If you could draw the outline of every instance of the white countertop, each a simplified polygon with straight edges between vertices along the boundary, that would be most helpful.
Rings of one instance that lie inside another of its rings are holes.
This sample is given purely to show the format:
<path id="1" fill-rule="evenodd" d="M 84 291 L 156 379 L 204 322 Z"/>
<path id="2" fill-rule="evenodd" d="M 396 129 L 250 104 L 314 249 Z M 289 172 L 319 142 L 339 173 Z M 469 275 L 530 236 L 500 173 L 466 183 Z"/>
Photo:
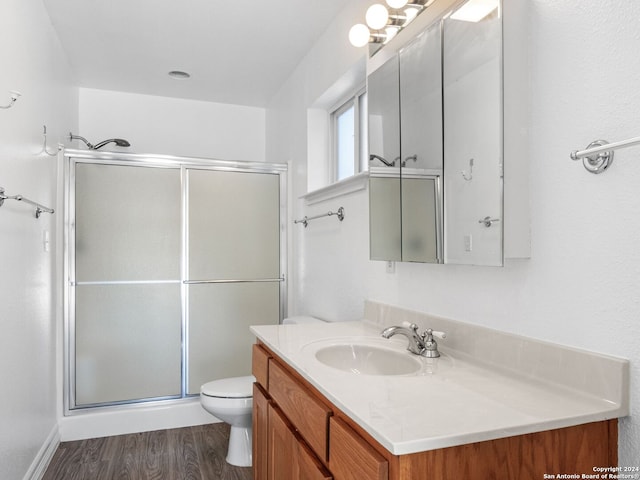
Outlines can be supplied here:
<path id="1" fill-rule="evenodd" d="M 445 340 L 439 342 L 442 358 L 435 361 L 416 356 L 406 351 L 407 339 L 399 335 L 387 340 L 380 338 L 380 328 L 368 321 L 251 327 L 252 333 L 393 454 L 400 455 L 593 422 L 628 415 L 627 402 L 571 388 L 526 374 L 491 367 L 463 353 L 447 349 Z M 379 342 L 419 359 L 427 365 L 420 373 L 404 376 L 383 376 L 354 374 L 324 365 L 314 357 L 318 346 L 344 341 L 345 337 L 354 341 Z M 616 368 L 618 360 L 624 370 L 624 360 L 602 357 Z"/>

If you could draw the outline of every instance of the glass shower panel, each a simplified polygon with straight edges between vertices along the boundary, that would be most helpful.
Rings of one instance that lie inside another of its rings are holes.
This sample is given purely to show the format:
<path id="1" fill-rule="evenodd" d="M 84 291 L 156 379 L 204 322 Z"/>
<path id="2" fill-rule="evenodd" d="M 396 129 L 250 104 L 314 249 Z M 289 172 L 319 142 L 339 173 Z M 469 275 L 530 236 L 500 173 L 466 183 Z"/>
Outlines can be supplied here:
<path id="1" fill-rule="evenodd" d="M 253 325 L 278 324 L 280 315 L 279 308 L 279 294 L 280 284 L 276 282 L 253 282 L 251 283 L 233 283 L 194 285 L 189 285 L 189 332 L 188 377 L 188 394 L 198 394 L 201 385 L 209 381 L 229 377 L 251 375 L 251 348 L 255 340 L 248 327 Z"/>
<path id="2" fill-rule="evenodd" d="M 220 279 L 272 279 L 280 277 L 280 215 L 279 175 L 273 174 L 189 169 L 188 174 L 188 230 L 189 240 L 188 244 L 189 266 L 188 276 L 189 280 Z"/>
<path id="3" fill-rule="evenodd" d="M 181 182 L 179 169 L 152 168 L 131 166 L 90 164 L 76 164 L 75 171 L 75 212 L 76 216 L 75 239 L 76 281 L 167 280 L 180 280 L 180 248 Z"/>
<path id="4" fill-rule="evenodd" d="M 188 369 L 187 394 L 197 394 L 201 384 L 219 378 L 251 374 L 251 344 L 255 341 L 248 329 L 251 324 L 278 324 L 280 316 L 280 177 L 275 174 L 189 169 L 187 174 L 188 184 L 188 299 Z M 208 282 L 203 284 L 193 284 L 201 281 Z"/>
<path id="5" fill-rule="evenodd" d="M 74 239 L 75 268 L 71 270 L 71 297 L 74 301 L 75 342 L 72 347 L 75 355 L 75 406 L 82 406 L 181 395 L 182 342 L 181 331 L 182 325 L 180 261 L 181 249 L 181 175 L 179 167 L 174 169 L 92 163 L 75 163 L 75 218 L 71 231 Z"/>
<path id="6" fill-rule="evenodd" d="M 69 216 L 64 220 L 68 226 L 68 328 L 65 345 L 68 362 L 65 369 L 65 410 L 178 398 L 198 393 L 201 384 L 218 378 L 250 374 L 252 336 L 248 326 L 255 324 L 278 324 L 284 311 L 286 288 L 282 287 L 281 237 L 286 226 L 280 222 L 286 196 L 280 191 L 286 183 L 281 165 L 251 167 L 230 162 L 204 161 L 196 164 L 191 158 L 158 163 L 155 158 L 109 159 L 68 157 L 67 198 Z"/>
<path id="7" fill-rule="evenodd" d="M 75 324 L 76 356 L 76 390 L 76 405 L 87 405 L 181 395 L 181 300 L 179 284 L 108 284 L 104 285 L 81 285 L 76 287 L 76 320 Z"/>

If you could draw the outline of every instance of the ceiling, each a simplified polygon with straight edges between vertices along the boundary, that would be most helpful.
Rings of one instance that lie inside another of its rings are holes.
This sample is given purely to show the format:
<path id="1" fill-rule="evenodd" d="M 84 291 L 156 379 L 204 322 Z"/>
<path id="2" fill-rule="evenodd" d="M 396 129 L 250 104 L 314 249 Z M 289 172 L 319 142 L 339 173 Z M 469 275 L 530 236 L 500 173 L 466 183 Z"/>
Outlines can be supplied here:
<path id="1" fill-rule="evenodd" d="M 43 0 L 69 60 L 77 84 L 82 87 L 264 107 L 292 72 L 310 48 L 344 6 L 347 0 L 60 0 Z M 191 79 L 179 80 L 167 76 L 170 70 L 182 70 L 191 73 Z"/>

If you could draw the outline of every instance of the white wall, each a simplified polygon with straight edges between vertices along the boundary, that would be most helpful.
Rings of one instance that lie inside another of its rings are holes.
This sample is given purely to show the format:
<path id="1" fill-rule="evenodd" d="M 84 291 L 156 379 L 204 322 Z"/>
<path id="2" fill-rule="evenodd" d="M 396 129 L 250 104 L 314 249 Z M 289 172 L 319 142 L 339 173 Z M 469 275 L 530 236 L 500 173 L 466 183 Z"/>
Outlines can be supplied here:
<path id="1" fill-rule="evenodd" d="M 55 437 L 57 431 L 56 336 L 55 312 L 57 307 L 53 290 L 53 278 L 55 243 L 55 216 L 44 214 L 36 220 L 31 206 L 7 199 L 0 209 L 0 356 L 0 477 L 7 480 L 20 479 L 33 470 L 32 465 L 42 447 Z M 0 77 L 0 106 L 9 102 L 8 90 L 19 90 L 23 95 L 10 110 L 0 110 L 0 184 L 9 195 L 21 194 L 50 207 L 56 207 L 56 158 L 38 154 L 42 146 L 42 127 L 46 123 L 50 151 L 56 151 L 66 132 L 77 125 L 77 89 L 72 88 L 67 61 L 40 0 L 8 0 L 3 3 L 3 24 L 0 30 L 0 57 L 2 61 L 2 73 Z M 51 245 L 49 252 L 43 252 L 43 231 L 50 231 Z"/>
<path id="2" fill-rule="evenodd" d="M 298 198 L 307 191 L 307 126 L 308 110 L 326 104 L 327 91 L 331 92 L 337 84 L 345 84 L 344 88 L 353 87 L 364 80 L 364 69 L 353 67 L 359 62 L 364 62 L 364 51 L 349 46 L 346 35 L 351 25 L 363 21 L 365 11 L 370 2 L 366 0 L 350 0 L 337 18 L 324 33 L 273 99 L 267 111 L 266 133 L 267 137 L 266 153 L 268 162 L 289 162 L 289 214 L 291 220 L 315 213 L 304 209 L 303 201 Z M 334 281 L 322 275 L 307 277 L 306 272 L 308 257 L 304 254 L 306 233 L 301 225 L 291 225 L 289 232 L 289 313 L 309 310 L 306 293 L 315 287 L 307 282 L 319 278 L 324 282 Z M 316 258 L 329 269 L 335 259 L 320 255 Z M 330 207 L 335 211 L 340 206 L 331 202 Z M 320 204 L 319 209 L 324 212 L 327 205 Z M 361 311 L 362 305 L 358 305 L 354 313 Z M 354 71 L 362 73 L 362 78 L 358 78 Z M 350 281 L 341 284 L 352 286 Z"/>
<path id="3" fill-rule="evenodd" d="M 110 91 L 80 88 L 80 99 L 79 130 L 73 134 L 79 134 L 92 143 L 114 137 L 127 139 L 131 144 L 131 148 L 119 148 L 111 144 L 105 149 L 134 153 L 146 153 L 213 158 L 227 160 L 265 161 L 265 110 L 260 108 Z M 80 143 L 74 143 L 73 148 L 87 148 Z"/>
<path id="4" fill-rule="evenodd" d="M 640 33 L 637 28 L 640 5 L 634 1 L 602 2 L 595 0 L 531 0 L 526 3 L 531 91 L 522 99 L 522 109 L 527 109 L 529 144 L 523 153 L 530 163 L 532 259 L 507 261 L 503 268 L 398 263 L 394 274 L 385 273 L 385 263 L 368 261 L 368 203 L 366 190 L 306 207 L 298 197 L 306 192 L 306 111 L 323 87 L 327 88 L 359 55 L 346 43 L 347 28 L 361 18 L 369 2 L 354 1 L 345 7 L 345 12 L 308 55 L 274 99 L 267 113 L 267 159 L 283 158 L 292 161 L 292 218 L 345 206 L 346 219 L 340 224 L 331 218 L 312 222 L 308 229 L 291 225 L 292 258 L 290 314 L 311 314 L 337 321 L 360 317 L 365 298 L 586 349 L 621 356 L 631 360 L 632 415 L 620 422 L 620 465 L 640 465 L 640 421 L 632 414 L 640 409 L 640 292 L 640 251 L 635 243 L 640 236 L 639 147 L 619 151 L 610 170 L 598 176 L 587 173 L 580 164 L 569 159 L 569 152 L 599 138 L 615 141 L 639 135 L 640 90 L 636 81 L 640 78 Z"/>

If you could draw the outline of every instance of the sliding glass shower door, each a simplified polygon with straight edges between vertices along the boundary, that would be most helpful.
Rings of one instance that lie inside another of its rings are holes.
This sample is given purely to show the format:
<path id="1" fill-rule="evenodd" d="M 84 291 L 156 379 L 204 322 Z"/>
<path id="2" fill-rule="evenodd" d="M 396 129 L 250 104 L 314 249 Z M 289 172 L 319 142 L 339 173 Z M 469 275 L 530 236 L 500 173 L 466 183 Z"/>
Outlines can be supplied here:
<path id="1" fill-rule="evenodd" d="M 182 397 L 198 394 L 200 385 L 213 379 L 249 374 L 252 338 L 248 328 L 252 324 L 278 324 L 285 304 L 283 238 L 285 166 L 172 158 L 157 160 L 124 155 L 115 159 L 103 154 L 67 152 L 68 169 L 67 196 L 67 319 L 66 326 L 67 376 L 66 407 L 70 409 Z"/>
<path id="2" fill-rule="evenodd" d="M 270 319 L 275 324 L 279 318 L 280 261 L 279 256 L 280 240 L 279 177 L 275 175 L 191 169 L 187 171 L 188 199 L 188 270 L 187 274 L 188 310 L 188 394 L 198 394 L 201 385 L 211 380 L 231 376 L 249 375 L 251 369 L 251 346 L 254 340 L 249 333 L 249 326 Z"/>
<path id="3" fill-rule="evenodd" d="M 126 401 L 143 398 L 181 396 L 181 324 L 180 245 L 180 170 L 116 165 L 78 163 L 75 167 L 75 192 L 74 279 L 73 292 L 75 312 L 75 399 L 77 406 Z"/>

